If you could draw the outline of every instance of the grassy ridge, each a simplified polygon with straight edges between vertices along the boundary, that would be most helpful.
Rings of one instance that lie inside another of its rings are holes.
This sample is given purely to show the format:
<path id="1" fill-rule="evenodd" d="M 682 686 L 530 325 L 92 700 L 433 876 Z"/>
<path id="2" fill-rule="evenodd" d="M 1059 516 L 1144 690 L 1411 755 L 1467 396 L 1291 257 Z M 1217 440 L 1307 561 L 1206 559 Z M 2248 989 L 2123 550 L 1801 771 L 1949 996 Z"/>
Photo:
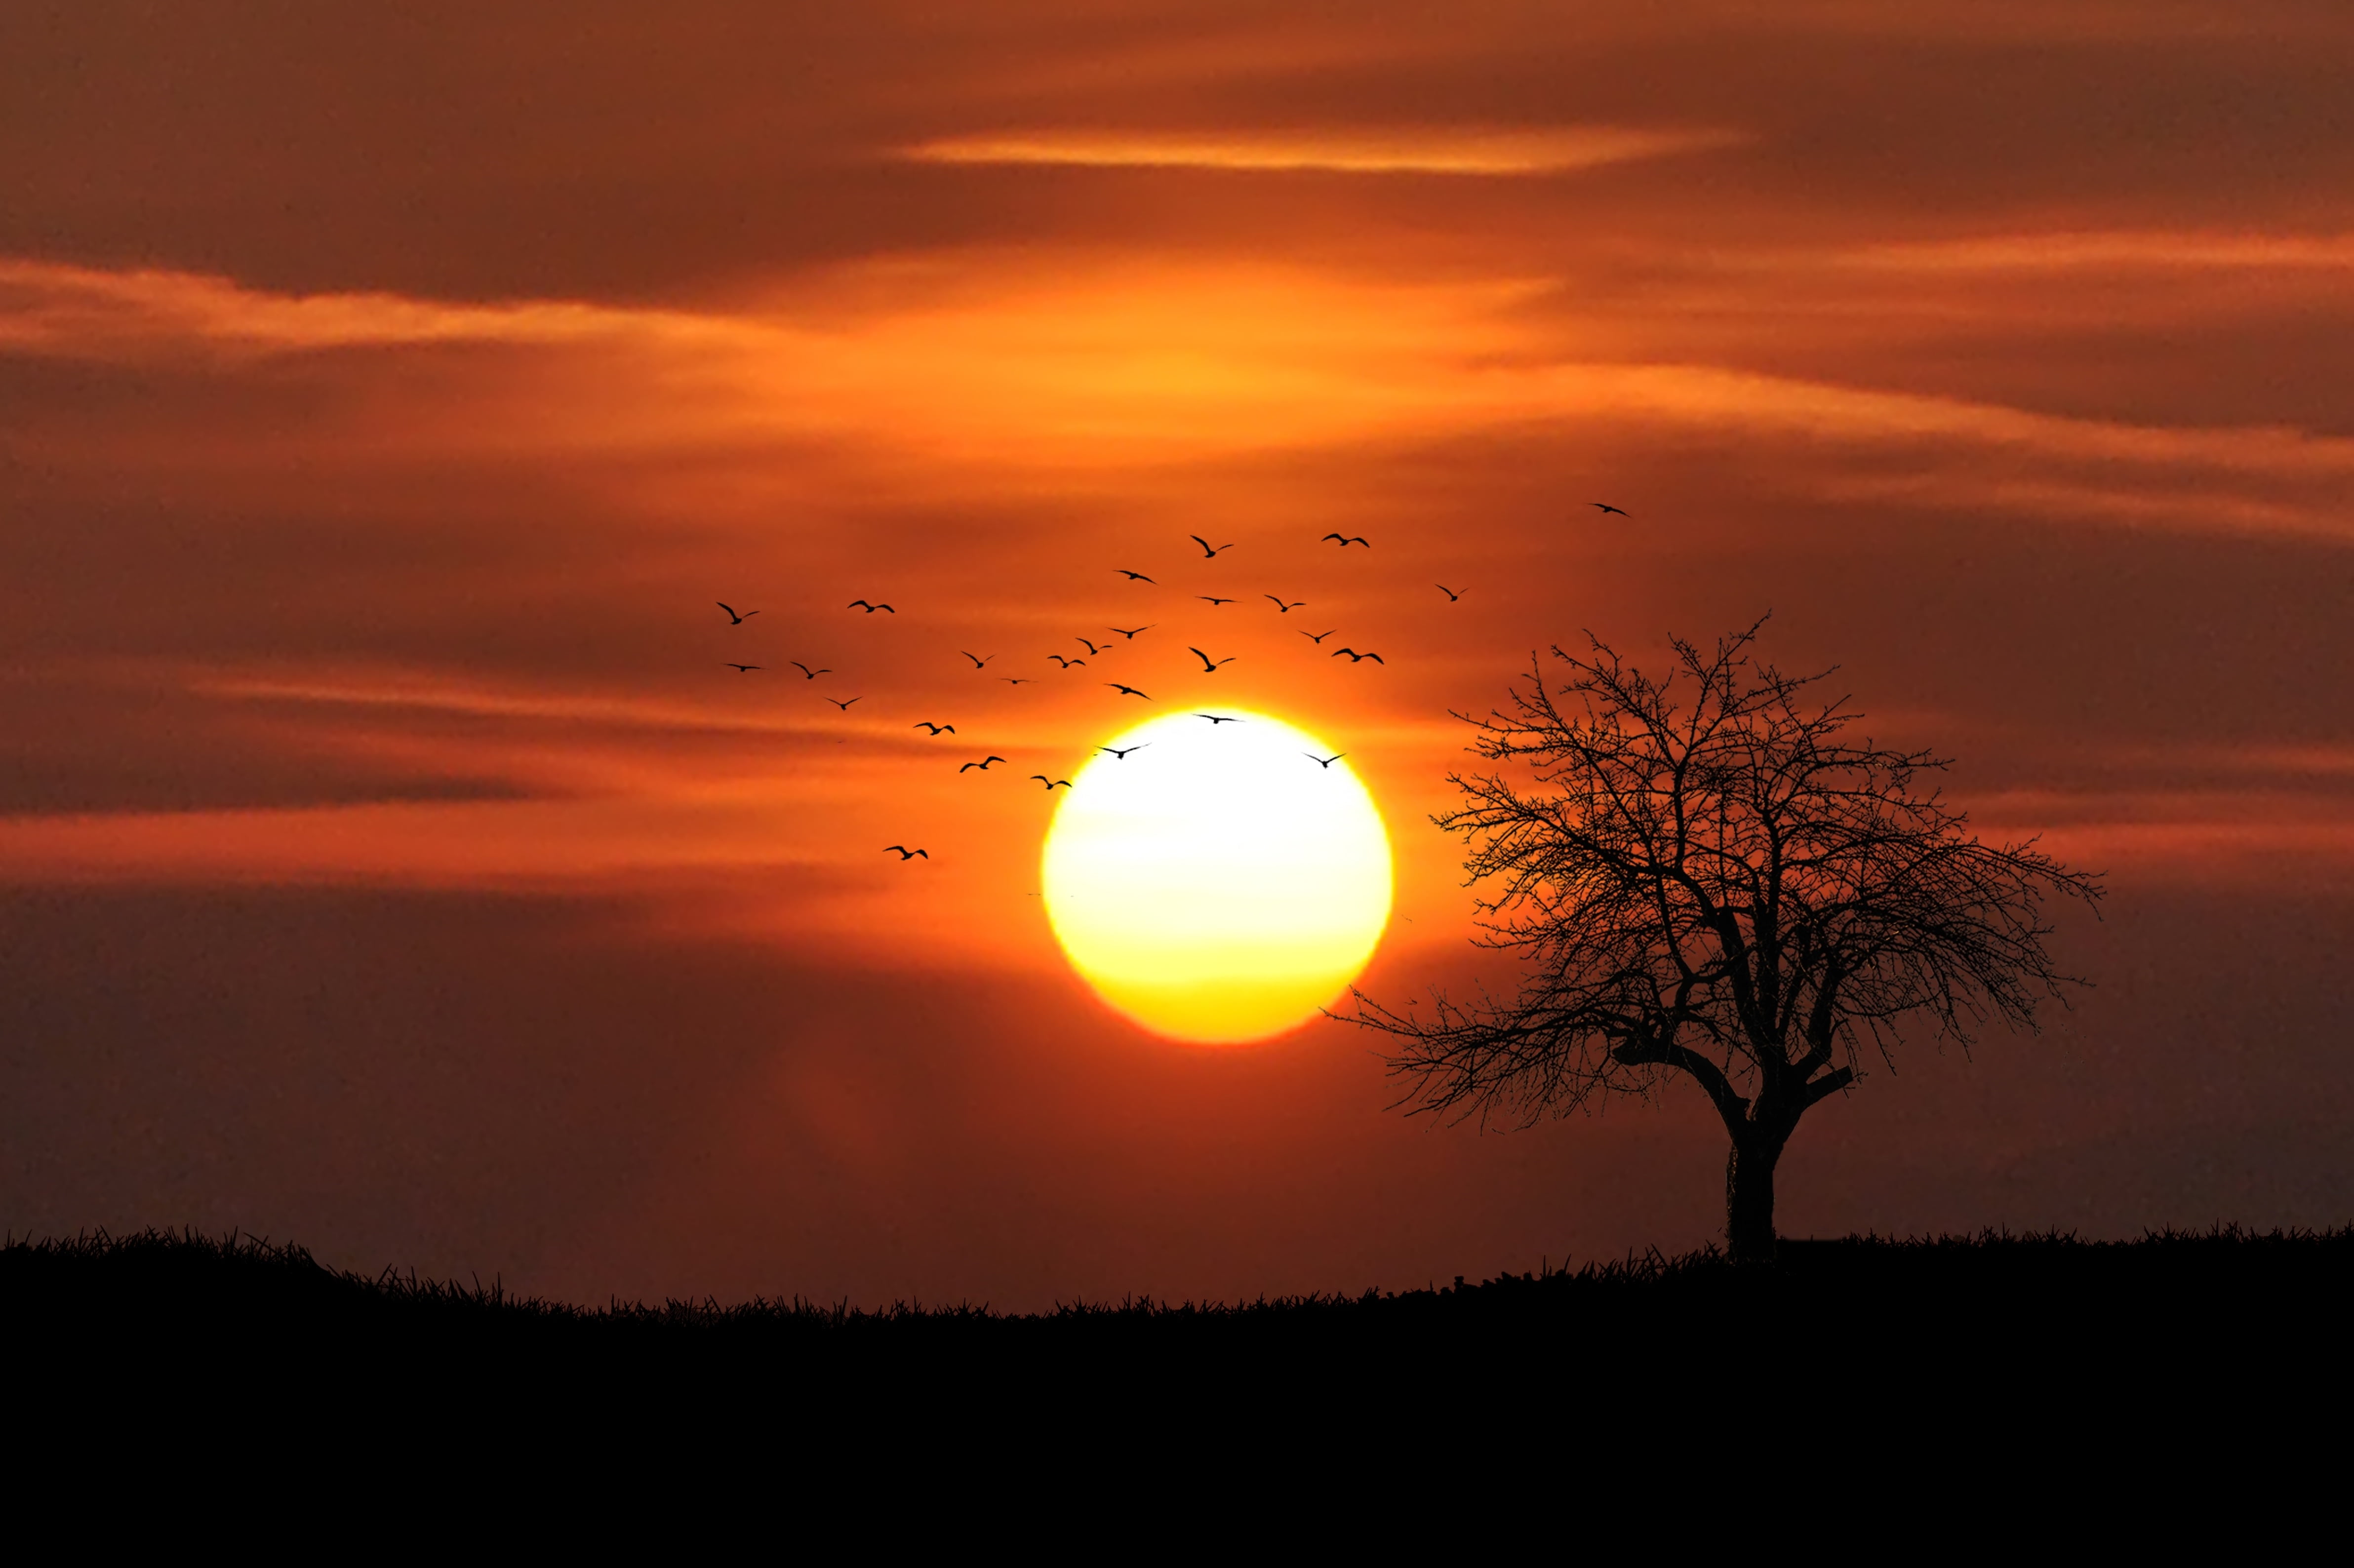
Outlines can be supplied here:
<path id="1" fill-rule="evenodd" d="M 997 1312 L 985 1306 L 896 1303 L 875 1309 L 797 1299 L 610 1304 L 594 1308 L 513 1295 L 499 1287 L 328 1268 L 299 1245 L 170 1232 L 5 1242 L 0 1248 L 0 1315 L 19 1324 L 48 1319 L 53 1326 L 228 1321 L 437 1333 L 526 1334 L 569 1341 L 694 1340 L 760 1337 L 845 1343 L 921 1340 L 945 1334 L 997 1342 L 1091 1338 L 1109 1333 L 1405 1331 L 1441 1325 L 1529 1326 L 1765 1310 L 1904 1308 L 1946 1318 L 2010 1308 L 2052 1323 L 2094 1307 L 2129 1306 L 2136 1318 L 2338 1312 L 2354 1300 L 2354 1230 L 2254 1232 L 2228 1226 L 2203 1233 L 2158 1232 L 2124 1242 L 2084 1241 L 2063 1234 L 1787 1241 L 1771 1269 L 1737 1269 L 1712 1249 L 1676 1257 L 1652 1255 L 1424 1289 L 1273 1298 L 1236 1303 L 1077 1302 L 1027 1315 Z"/>

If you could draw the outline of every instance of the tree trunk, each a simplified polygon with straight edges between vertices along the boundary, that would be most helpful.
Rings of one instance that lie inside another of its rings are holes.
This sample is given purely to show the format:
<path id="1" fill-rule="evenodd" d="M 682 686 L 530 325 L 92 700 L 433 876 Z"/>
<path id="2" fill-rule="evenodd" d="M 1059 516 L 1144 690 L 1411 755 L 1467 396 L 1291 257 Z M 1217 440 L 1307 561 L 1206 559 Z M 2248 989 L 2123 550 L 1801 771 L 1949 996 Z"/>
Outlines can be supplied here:
<path id="1" fill-rule="evenodd" d="M 1735 1133 L 1726 1171 L 1727 1236 L 1729 1255 L 1736 1264 L 1770 1264 L 1776 1257 L 1774 1174 L 1785 1139 L 1771 1138 L 1762 1128 Z"/>

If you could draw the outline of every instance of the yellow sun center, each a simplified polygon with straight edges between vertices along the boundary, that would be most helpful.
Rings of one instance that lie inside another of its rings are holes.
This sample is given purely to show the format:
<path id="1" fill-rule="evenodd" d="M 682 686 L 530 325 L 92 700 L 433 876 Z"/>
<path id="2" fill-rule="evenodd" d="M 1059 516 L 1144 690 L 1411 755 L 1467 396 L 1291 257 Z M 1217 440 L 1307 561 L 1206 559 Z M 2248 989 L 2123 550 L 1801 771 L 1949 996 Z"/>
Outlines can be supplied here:
<path id="1" fill-rule="evenodd" d="M 1384 823 L 1363 783 L 1318 739 L 1278 719 L 1239 709 L 1216 709 L 1221 724 L 1192 713 L 1165 715 L 1120 736 L 1076 775 L 1049 831 L 1043 855 L 1043 889 L 1054 931 L 1074 966 L 1107 1002 L 1150 1030 L 1183 1040 L 1224 1043 L 1261 1039 L 1296 1026 L 1334 999 L 1361 970 L 1384 930 L 1392 900 L 1392 860 Z"/>

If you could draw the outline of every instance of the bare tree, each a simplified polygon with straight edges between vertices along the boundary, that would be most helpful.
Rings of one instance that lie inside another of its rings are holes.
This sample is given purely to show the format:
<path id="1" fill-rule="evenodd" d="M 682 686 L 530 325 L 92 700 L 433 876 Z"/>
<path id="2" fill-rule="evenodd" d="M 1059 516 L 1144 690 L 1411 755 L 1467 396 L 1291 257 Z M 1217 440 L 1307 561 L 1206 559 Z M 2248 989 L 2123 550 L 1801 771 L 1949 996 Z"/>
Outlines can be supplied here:
<path id="1" fill-rule="evenodd" d="M 2098 877 L 2070 871 L 2027 842 L 1991 848 L 1966 833 L 1967 818 L 1915 782 L 1946 760 L 1842 739 L 1859 715 L 1810 691 L 1824 674 L 1794 679 L 1758 661 L 1751 648 L 1763 620 L 1705 652 L 1679 640 L 1673 673 L 1655 683 L 1589 634 L 1589 658 L 1552 651 L 1570 678 L 1549 691 L 1542 660 L 1511 694 L 1511 711 L 1474 721 L 1476 756 L 1531 771 L 1528 788 L 1492 773 L 1448 776 L 1469 803 L 1433 821 L 1468 839 L 1468 885 L 1481 888 L 1479 944 L 1520 955 L 1527 968 L 1519 996 L 1394 1012 L 1357 992 L 1353 1021 L 1393 1037 L 1411 1109 L 1532 1122 L 1624 1092 L 1647 1097 L 1681 1072 L 1705 1091 L 1728 1130 L 1727 1243 L 1736 1261 L 1769 1259 L 1774 1250 L 1774 1170 L 1803 1114 L 1856 1081 L 1867 1046 L 1886 1060 L 1905 1021 L 1967 1044 L 1989 1018 L 2032 1030 L 2037 1002 L 2074 980 L 2056 971 L 2044 946 L 2047 895 L 2098 900 Z"/>

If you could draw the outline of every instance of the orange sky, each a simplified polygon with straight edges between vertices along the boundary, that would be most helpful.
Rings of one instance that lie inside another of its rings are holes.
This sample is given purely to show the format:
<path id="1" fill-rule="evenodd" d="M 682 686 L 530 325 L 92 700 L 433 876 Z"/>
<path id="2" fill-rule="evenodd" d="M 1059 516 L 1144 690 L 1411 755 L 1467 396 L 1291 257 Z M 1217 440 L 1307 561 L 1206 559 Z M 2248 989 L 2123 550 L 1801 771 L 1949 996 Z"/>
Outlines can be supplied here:
<path id="1" fill-rule="evenodd" d="M 186 1223 L 299 1236 L 340 1263 L 472 1271 L 546 1290 L 1051 1298 L 1394 1286 L 1709 1234 L 1720 1155 L 1701 1108 L 1679 1100 L 1486 1139 L 1396 1118 L 1366 1039 L 1329 1023 L 1241 1054 L 1155 1043 L 1103 1011 L 1061 964 L 1034 895 L 1046 803 L 1021 774 L 1069 768 L 1134 714 L 1097 678 L 1278 713 L 1351 750 L 1398 843 L 1399 916 L 1367 983 L 1394 995 L 1471 971 L 1453 848 L 1426 825 L 1461 745 L 1447 709 L 1487 706 L 1535 648 L 1593 630 L 1640 656 L 1774 612 L 1769 652 L 1791 667 L 1835 664 L 1882 738 L 1942 747 L 1978 821 L 2112 874 L 2112 918 L 2061 938 L 2099 986 L 2042 1039 L 1903 1063 L 1809 1121 L 1785 1168 L 1785 1230 L 2343 1220 L 2354 1078 L 2338 1059 L 2354 916 L 2354 22 L 2339 5 L 1051 5 L 409 7 L 376 20 L 260 3 L 165 15 L 101 4 L 0 19 L 0 1015 L 1 1220 L 16 1231 Z M 949 719 L 1016 776 L 960 779 L 914 720 Z M 1044 656 L 1148 620 L 1159 630 L 1070 672 Z M 1352 667 L 1295 636 L 1303 617 L 1390 660 Z M 934 849 L 918 879 L 872 851 L 901 837 Z M 1206 637 L 1238 661 L 1211 678 L 1182 652 Z"/>

